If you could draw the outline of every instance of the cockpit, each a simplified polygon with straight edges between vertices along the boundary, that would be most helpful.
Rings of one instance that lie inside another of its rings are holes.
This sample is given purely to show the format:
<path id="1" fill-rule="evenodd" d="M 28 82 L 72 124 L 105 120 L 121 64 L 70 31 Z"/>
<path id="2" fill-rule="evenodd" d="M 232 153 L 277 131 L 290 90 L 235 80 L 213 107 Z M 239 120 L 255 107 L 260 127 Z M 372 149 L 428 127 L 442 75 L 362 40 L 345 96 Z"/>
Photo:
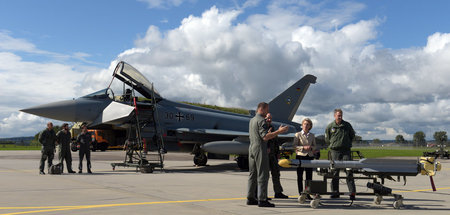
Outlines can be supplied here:
<path id="1" fill-rule="evenodd" d="M 107 88 L 100 90 L 90 94 L 81 97 L 84 98 L 91 98 L 100 99 L 107 98 L 114 99 L 114 94 L 111 88 Z"/>
<path id="2" fill-rule="evenodd" d="M 115 96 L 110 83 L 109 87 L 87 95 L 81 97 L 84 98 L 107 99 L 108 98 L 112 100 L 126 102 L 132 101 L 132 97 L 145 97 L 144 102 L 146 98 L 149 102 L 154 97 L 156 102 L 162 99 L 158 92 L 153 87 L 153 86 L 148 79 L 132 66 L 122 61 L 117 65 L 113 74 L 113 77 L 123 82 L 123 91 L 121 95 L 119 91 L 119 96 Z M 128 85 L 128 87 L 125 86 Z"/>

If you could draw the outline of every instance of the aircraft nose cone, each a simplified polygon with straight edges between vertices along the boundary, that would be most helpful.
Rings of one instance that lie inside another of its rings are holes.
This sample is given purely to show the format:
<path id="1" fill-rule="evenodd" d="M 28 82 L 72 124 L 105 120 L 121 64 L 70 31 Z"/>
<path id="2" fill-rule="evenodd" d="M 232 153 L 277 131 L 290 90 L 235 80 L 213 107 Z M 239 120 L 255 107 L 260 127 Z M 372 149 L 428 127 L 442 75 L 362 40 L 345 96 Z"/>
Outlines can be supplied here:
<path id="1" fill-rule="evenodd" d="M 20 110 L 20 111 L 31 114 L 44 117 L 62 121 L 76 121 L 76 101 L 74 100 L 65 100 L 67 101 L 62 101 L 50 103 Z"/>

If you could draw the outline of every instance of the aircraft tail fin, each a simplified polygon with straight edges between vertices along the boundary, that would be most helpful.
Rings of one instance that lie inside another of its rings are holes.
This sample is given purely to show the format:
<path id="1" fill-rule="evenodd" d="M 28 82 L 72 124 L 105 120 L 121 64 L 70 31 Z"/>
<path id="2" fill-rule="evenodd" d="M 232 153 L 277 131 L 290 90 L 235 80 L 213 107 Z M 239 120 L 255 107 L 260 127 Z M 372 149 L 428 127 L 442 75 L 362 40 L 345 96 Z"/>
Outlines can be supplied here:
<path id="1" fill-rule="evenodd" d="M 286 90 L 280 94 L 269 103 L 270 112 L 275 120 L 287 120 L 292 121 L 292 120 L 300 105 L 311 83 L 316 83 L 316 77 L 308 74 L 295 83 Z"/>

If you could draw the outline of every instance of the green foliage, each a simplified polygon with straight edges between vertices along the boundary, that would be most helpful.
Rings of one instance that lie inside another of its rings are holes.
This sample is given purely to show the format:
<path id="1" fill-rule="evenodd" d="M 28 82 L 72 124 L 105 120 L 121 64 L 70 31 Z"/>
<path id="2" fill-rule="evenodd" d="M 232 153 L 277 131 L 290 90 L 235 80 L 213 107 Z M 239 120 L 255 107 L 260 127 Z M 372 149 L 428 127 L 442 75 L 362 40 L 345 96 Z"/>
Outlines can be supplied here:
<path id="1" fill-rule="evenodd" d="M 362 137 L 357 135 L 355 135 L 355 137 L 353 141 L 355 143 L 362 143 Z"/>
<path id="2" fill-rule="evenodd" d="M 365 147 L 363 148 L 352 148 L 352 151 L 360 151 L 365 158 L 372 158 L 393 157 L 420 157 L 422 156 L 424 151 L 428 151 L 431 152 L 435 149 L 423 148 L 399 147 Z M 321 151 L 321 155 L 320 159 L 327 159 L 328 157 L 328 149 L 322 149 Z"/>
<path id="3" fill-rule="evenodd" d="M 13 144 L 0 144 L 0 150 L 39 150 L 42 148 L 39 146 L 32 145 L 28 146 L 21 146 Z"/>
<path id="4" fill-rule="evenodd" d="M 198 103 L 182 102 L 183 103 L 196 106 L 212 109 L 217 110 L 234 113 L 246 115 L 248 115 L 250 114 L 248 110 L 240 108 L 236 108 L 222 107 L 214 105 L 200 104 Z"/>
<path id="5" fill-rule="evenodd" d="M 436 142 L 440 144 L 443 143 L 447 142 L 448 137 L 447 136 L 447 132 L 445 131 L 438 131 L 436 132 L 435 132 L 433 136 Z"/>
<path id="6" fill-rule="evenodd" d="M 381 140 L 377 138 L 375 138 L 374 140 L 373 138 L 373 143 L 377 144 L 381 143 Z"/>
<path id="7" fill-rule="evenodd" d="M 405 143 L 405 139 L 404 139 L 403 135 L 400 135 L 400 134 L 396 136 L 395 139 L 395 143 Z"/>
<path id="8" fill-rule="evenodd" d="M 425 138 L 426 136 L 424 132 L 423 131 L 419 131 L 415 133 L 413 137 L 413 141 L 416 146 L 426 146 L 426 142 Z"/>

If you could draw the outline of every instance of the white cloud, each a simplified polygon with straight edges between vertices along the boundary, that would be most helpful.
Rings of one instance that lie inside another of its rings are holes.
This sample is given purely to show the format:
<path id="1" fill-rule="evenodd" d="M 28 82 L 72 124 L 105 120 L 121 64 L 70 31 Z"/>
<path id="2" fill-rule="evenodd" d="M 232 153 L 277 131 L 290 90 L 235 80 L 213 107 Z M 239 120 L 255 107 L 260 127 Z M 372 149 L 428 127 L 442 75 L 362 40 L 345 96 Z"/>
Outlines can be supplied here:
<path id="1" fill-rule="evenodd" d="M 34 52 L 38 52 L 38 50 L 35 46 L 35 45 L 23 39 L 15 38 L 11 37 L 9 32 L 5 31 L 0 31 L 0 50 L 7 51 L 17 51 Z"/>
<path id="2" fill-rule="evenodd" d="M 47 120 L 43 118 L 21 112 L 11 114 L 7 117 L 0 120 L 0 131 L 1 137 L 16 137 L 23 136 L 23 134 L 27 134 L 28 136 L 32 136 L 44 129 L 46 124 Z M 53 124 L 57 125 L 56 123 Z"/>
<path id="3" fill-rule="evenodd" d="M 320 4 L 314 5 L 304 1 L 294 4 L 276 1 L 269 5 L 268 14 L 252 14 L 244 22 L 234 23 L 242 11 L 238 10 L 221 11 L 214 7 L 204 12 L 201 17 L 191 16 L 184 19 L 179 27 L 165 32 L 160 32 L 156 26 L 150 26 L 145 36 L 137 40 L 134 48 L 123 52 L 118 58 L 135 65 L 153 81 L 163 96 L 176 100 L 187 100 L 229 106 L 237 106 L 252 108 L 259 100 L 269 101 L 294 81 L 299 79 L 305 72 L 318 76 L 318 83 L 311 86 L 300 109 L 296 121 L 307 116 L 313 119 L 315 126 L 314 131 L 319 134 L 323 132 L 324 127 L 333 119 L 331 111 L 338 106 L 344 108 L 345 116 L 363 138 L 394 139 L 397 133 L 409 138 L 415 131 L 424 130 L 429 137 L 436 130 L 445 130 L 450 122 L 447 106 L 450 102 L 449 67 L 450 48 L 447 44 L 450 38 L 448 34 L 438 33 L 429 37 L 427 46 L 422 49 L 415 48 L 398 50 L 384 49 L 376 40 L 379 33 L 377 27 L 385 21 L 377 19 L 353 21 L 353 14 L 362 11 L 365 6 L 361 4 L 342 3 L 333 9 L 326 9 L 330 13 L 320 12 L 326 7 Z M 409 114 L 403 109 L 410 109 L 414 114 Z M 306 7 L 313 11 L 303 13 Z M 202 94 L 197 91 L 202 88 L 206 90 Z M 427 126 L 419 125 L 425 121 Z"/>
<path id="4" fill-rule="evenodd" d="M 151 8 L 164 8 L 177 7 L 181 5 L 182 3 L 186 1 L 187 0 L 137 0 L 141 2 L 147 3 L 148 7 Z"/>
<path id="5" fill-rule="evenodd" d="M 450 60 L 450 34 L 441 32 L 429 35 L 426 46 L 396 50 L 385 49 L 377 41 L 378 27 L 386 21 L 376 18 L 365 20 L 355 20 L 354 15 L 366 7 L 361 3 L 340 2 L 330 9 L 327 1 L 316 4 L 305 1 L 274 1 L 268 5 L 267 13 L 250 15 L 241 22 L 238 17 L 243 16 L 245 8 L 237 10 L 220 10 L 214 6 L 199 16 L 191 16 L 184 18 L 178 27 L 162 32 L 155 26 L 150 26 L 144 36 L 136 40 L 134 47 L 120 53 L 107 69 L 103 69 L 98 72 L 81 72 L 73 66 L 28 62 L 10 51 L 36 50 L 33 44 L 3 35 L 6 41 L 22 42 L 23 46 L 12 49 L 3 47 L 0 60 L 15 63 L 11 64 L 0 63 L 1 96 L 22 92 L 26 101 L 45 100 L 53 101 L 58 100 L 52 92 L 55 88 L 68 95 L 86 94 L 107 85 L 111 79 L 111 74 L 117 62 L 123 59 L 145 74 L 148 79 L 153 82 L 163 97 L 178 101 L 189 101 L 252 109 L 260 101 L 269 101 L 284 89 L 307 73 L 317 75 L 317 83 L 311 86 L 295 118 L 298 123 L 304 117 L 310 117 L 314 123 L 313 133 L 322 134 L 326 125 L 333 120 L 332 109 L 339 107 L 344 108 L 344 119 L 351 122 L 359 135 L 366 139 L 393 139 L 398 133 L 409 139 L 415 131 L 423 130 L 431 140 L 434 131 L 448 130 L 450 123 Z M 180 5 L 183 1 L 148 1 L 156 7 L 170 7 Z M 74 83 L 68 87 L 53 86 L 48 89 L 49 83 Z M 58 77 L 47 68 L 56 71 L 64 71 L 67 77 Z M 32 96 L 33 86 L 37 86 L 42 96 Z M 19 118 L 3 111 L 2 119 Z M 9 81 L 23 78 L 15 85 L 4 85 Z M 11 110 L 3 101 L 3 110 Z M 83 54 L 75 54 L 80 58 L 88 57 Z M 259 3 L 249 1 L 249 7 Z M 38 71 L 37 75 L 26 71 Z M 20 89 L 19 85 L 30 85 Z M 33 79 L 30 83 L 25 77 Z M 11 73 L 14 77 L 8 79 Z"/>
<path id="6" fill-rule="evenodd" d="M 0 137 L 7 137 L 29 135 L 33 135 L 39 131 L 48 119 L 44 119 L 27 114 L 19 112 L 20 109 L 60 100 L 69 99 L 94 91 L 88 84 L 89 76 L 97 77 L 98 68 L 84 64 L 80 66 L 77 62 L 68 63 L 59 56 L 68 56 L 64 59 L 78 59 L 84 62 L 88 62 L 84 59 L 90 56 L 88 53 L 75 53 L 72 57 L 65 55 L 40 50 L 33 44 L 26 40 L 13 38 L 8 34 L 0 32 Z M 29 53 L 49 58 L 48 62 L 37 62 L 28 60 L 24 60 L 21 56 L 22 53 L 29 54 Z M 98 83 L 90 86 L 96 86 L 96 90 L 98 90 Z"/>

